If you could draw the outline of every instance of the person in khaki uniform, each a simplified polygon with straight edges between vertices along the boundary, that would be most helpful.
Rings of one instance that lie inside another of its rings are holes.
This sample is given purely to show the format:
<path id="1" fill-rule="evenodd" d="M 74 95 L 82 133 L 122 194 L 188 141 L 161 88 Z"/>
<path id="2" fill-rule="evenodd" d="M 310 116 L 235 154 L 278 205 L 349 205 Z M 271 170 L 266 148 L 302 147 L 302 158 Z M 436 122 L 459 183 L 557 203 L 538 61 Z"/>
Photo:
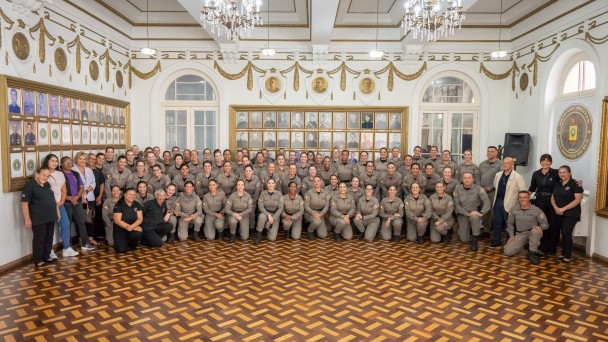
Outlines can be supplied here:
<path id="1" fill-rule="evenodd" d="M 393 241 L 398 242 L 400 239 L 403 222 L 404 208 L 404 203 L 401 199 L 397 197 L 397 188 L 391 185 L 388 189 L 388 196 L 383 199 L 380 204 L 380 210 L 379 214 L 381 219 L 381 235 L 383 240 L 390 240 L 392 235 Z"/>
<path id="2" fill-rule="evenodd" d="M 186 182 L 191 182 L 194 184 L 196 180 L 194 176 L 190 174 L 190 170 L 188 166 L 189 165 L 183 164 L 180 167 L 180 173 L 174 177 L 173 176 L 172 183 L 176 185 L 178 193 L 180 193 L 184 191 L 184 186 Z"/>
<path id="3" fill-rule="evenodd" d="M 242 240 L 247 240 L 249 236 L 249 214 L 253 209 L 253 202 L 251 196 L 245 190 L 244 180 L 239 180 L 236 184 L 236 191 L 232 193 L 226 202 L 225 213 L 228 217 L 228 221 L 230 229 L 230 235 L 231 233 L 230 242 L 233 243 L 236 239 L 236 234 L 237 226 L 240 222 L 240 236 Z"/>
<path id="4" fill-rule="evenodd" d="M 308 164 L 308 158 L 305 152 L 301 152 L 299 162 L 295 165 L 297 165 L 297 174 L 302 180 L 309 176 L 309 170 L 310 164 Z"/>
<path id="5" fill-rule="evenodd" d="M 481 220 L 483 216 L 490 208 L 490 202 L 485 191 L 480 186 L 473 183 L 473 175 L 469 172 L 465 172 L 462 177 L 463 183 L 457 186 L 454 192 L 454 203 L 457 215 L 459 235 L 463 243 L 471 242 L 471 250 L 475 252 L 478 248 L 478 238 L 481 228 Z"/>
<path id="6" fill-rule="evenodd" d="M 349 159 L 349 154 L 348 150 L 343 150 L 341 153 L 341 158 L 339 162 L 335 164 L 336 168 L 336 173 L 340 182 L 345 183 L 348 187 L 350 184 L 350 182 L 354 174 L 354 170 L 355 166 Z"/>
<path id="7" fill-rule="evenodd" d="M 283 196 L 284 208 L 283 212 L 281 214 L 283 228 L 286 230 L 286 240 L 290 237 L 295 240 L 299 239 L 301 235 L 302 225 L 302 219 L 304 212 L 304 200 L 298 193 L 298 186 L 295 181 L 288 184 L 288 193 Z"/>
<path id="8" fill-rule="evenodd" d="M 106 179 L 104 188 L 106 193 L 106 198 L 111 197 L 111 186 L 116 185 L 124 192 L 126 189 L 127 179 L 132 172 L 126 168 L 126 156 L 120 156 L 116 162 L 116 166 L 111 168 L 106 175 Z"/>
<path id="9" fill-rule="evenodd" d="M 345 183 L 340 183 L 338 187 L 338 192 L 331 200 L 329 221 L 334 227 L 335 238 L 339 243 L 342 239 L 350 240 L 353 235 L 352 227 L 351 223 L 356 210 L 356 205 L 353 198 L 347 193 L 347 187 Z"/>
<path id="10" fill-rule="evenodd" d="M 536 253 L 540 244 L 541 239 L 543 235 L 543 231 L 547 230 L 549 226 L 548 220 L 542 210 L 530 203 L 530 194 L 527 190 L 519 191 L 518 198 L 519 206 L 516 205 L 509 214 L 507 225 L 507 229 L 510 237 L 504 247 L 504 254 L 511 256 L 517 254 L 523 249 L 525 244 L 529 244 L 527 259 L 533 264 L 538 265 L 539 261 Z"/>
<path id="11" fill-rule="evenodd" d="M 202 203 L 205 216 L 204 229 L 205 236 L 209 242 L 215 239 L 216 229 L 219 234 L 219 239 L 222 240 L 224 235 L 225 222 L 224 213 L 224 209 L 227 200 L 225 194 L 218 190 L 218 185 L 216 180 L 209 180 L 209 192 L 204 195 Z"/>
<path id="12" fill-rule="evenodd" d="M 232 171 L 232 165 L 230 161 L 225 161 L 223 167 L 223 172 L 219 173 L 216 177 L 216 181 L 217 181 L 220 188 L 228 197 L 234 190 L 237 181 L 237 177 Z"/>
<path id="13" fill-rule="evenodd" d="M 497 158 L 498 154 L 498 149 L 494 146 L 487 146 L 487 159 L 479 164 L 480 174 L 480 184 L 489 198 L 491 207 L 493 207 L 493 202 L 495 193 L 494 180 L 495 175 L 502 170 L 502 164 L 501 160 Z M 484 215 L 483 220 L 484 232 L 489 235 L 492 230 L 492 211 L 490 210 Z"/>
<path id="14" fill-rule="evenodd" d="M 366 171 L 366 167 L 368 160 L 369 155 L 368 152 L 362 151 L 359 155 L 359 159 L 357 163 L 355 165 L 353 171 L 354 176 L 360 177 L 361 179 L 361 175 Z"/>
<path id="15" fill-rule="evenodd" d="M 145 171 L 145 163 L 142 161 L 137 161 L 135 171 L 127 177 L 126 188 L 131 188 L 135 189 L 140 181 L 144 181 L 150 186 L 150 180 L 151 176 Z M 153 189 L 151 189 L 151 193 L 154 193 L 156 191 Z"/>
<path id="16" fill-rule="evenodd" d="M 463 152 L 464 162 L 457 167 L 455 171 L 455 178 L 459 180 L 463 173 L 468 171 L 472 173 L 474 177 L 474 184 L 481 184 L 481 175 L 479 166 L 472 161 L 472 151 L 468 149 Z"/>
<path id="17" fill-rule="evenodd" d="M 460 182 L 453 178 L 452 175 L 452 171 L 451 167 L 445 167 L 442 174 L 442 182 L 440 183 L 443 183 L 445 188 L 445 193 L 449 195 L 451 197 L 453 197 L 454 191 L 456 187 L 460 184 Z"/>
<path id="18" fill-rule="evenodd" d="M 275 188 L 279 183 L 280 179 L 279 174 L 275 172 L 276 166 L 274 162 L 269 162 L 267 166 L 267 169 L 262 171 L 259 176 L 260 181 L 262 185 L 262 190 L 267 190 L 267 181 L 272 178 L 275 182 Z"/>
<path id="19" fill-rule="evenodd" d="M 393 147 L 391 151 L 391 156 L 390 161 L 394 163 L 398 172 L 402 173 L 402 172 L 398 170 L 402 170 L 404 165 L 404 162 L 402 158 L 400 158 L 400 152 L 399 148 L 395 147 Z"/>
<path id="20" fill-rule="evenodd" d="M 150 187 L 151 191 L 155 191 L 159 189 L 167 190 L 166 189 L 167 185 L 171 184 L 171 181 L 168 176 L 163 174 L 160 165 L 156 165 L 152 167 L 152 175 L 148 180 Z"/>
<path id="21" fill-rule="evenodd" d="M 121 198 L 121 192 L 120 188 L 116 185 L 114 185 L 111 190 L 111 197 L 107 198 L 104 202 L 102 208 L 102 217 L 105 224 L 105 235 L 109 246 L 114 246 L 113 231 L 114 220 L 113 213 L 113 209 L 116 204 Z"/>
<path id="22" fill-rule="evenodd" d="M 348 189 L 348 193 L 352 196 L 355 201 L 355 203 L 358 203 L 359 199 L 363 197 L 364 195 L 364 191 L 361 187 L 360 179 L 356 176 L 354 176 L 351 181 L 351 185 Z"/>
<path id="23" fill-rule="evenodd" d="M 440 241 L 448 243 L 450 239 L 449 231 L 453 225 L 454 221 L 453 216 L 454 205 L 452 197 L 446 193 L 446 185 L 442 182 L 440 182 L 435 185 L 435 193 L 428 198 L 431 204 L 432 212 L 430 232 L 430 240 L 435 243 Z"/>
<path id="24" fill-rule="evenodd" d="M 357 211 L 354 218 L 354 224 L 359 232 L 359 239 L 365 238 L 366 241 L 372 242 L 376 235 L 380 223 L 379 212 L 379 203 L 377 199 L 374 195 L 374 190 L 371 184 L 365 187 L 365 195 L 357 201 Z"/>
<path id="25" fill-rule="evenodd" d="M 332 165 L 330 157 L 326 157 L 324 158 L 323 159 L 322 164 L 320 168 L 318 168 L 318 173 L 324 182 L 325 187 L 326 186 L 330 184 L 330 179 L 332 175 L 337 175 L 337 171 L 335 167 Z"/>
<path id="26" fill-rule="evenodd" d="M 185 183 L 184 192 L 179 195 L 177 200 L 174 205 L 174 208 L 180 218 L 177 231 L 180 241 L 185 241 L 188 237 L 188 228 L 191 223 L 194 227 L 193 238 L 194 241 L 200 241 L 200 237 L 199 235 L 200 229 L 203 223 L 204 215 L 202 211 L 202 201 L 194 192 L 194 184 L 189 181 Z"/>
<path id="27" fill-rule="evenodd" d="M 175 233 L 177 225 L 178 220 L 177 216 L 177 212 L 175 210 L 175 204 L 178 198 L 176 194 L 176 186 L 170 183 L 165 187 L 166 196 L 165 200 L 167 207 L 168 213 L 172 214 L 171 215 L 168 222 L 172 225 L 172 230 L 168 235 L 167 242 L 172 244 L 175 240 Z"/>
<path id="28" fill-rule="evenodd" d="M 425 176 L 421 174 L 420 169 L 420 165 L 416 163 L 412 164 L 410 173 L 403 177 L 402 188 L 404 196 L 409 195 L 410 189 L 412 184 L 417 183 L 422 187 L 420 188 L 425 188 L 427 180 Z"/>
<path id="29" fill-rule="evenodd" d="M 398 191 L 397 197 L 401 197 L 401 189 L 400 185 L 402 185 L 403 178 L 401 174 L 396 171 L 396 167 L 392 162 L 388 162 L 386 167 L 386 171 L 379 179 L 381 196 L 384 197 L 388 196 L 388 187 L 395 186 Z"/>
<path id="30" fill-rule="evenodd" d="M 190 170 L 190 174 L 191 174 L 196 177 L 199 173 L 203 171 L 203 163 L 199 160 L 198 153 L 196 150 L 192 150 L 191 153 L 191 159 L 189 163 L 187 164 Z"/>
<path id="31" fill-rule="evenodd" d="M 268 229 L 268 234 L 267 236 L 268 240 L 272 241 L 276 240 L 280 221 L 281 213 L 283 212 L 284 202 L 283 196 L 279 191 L 275 189 L 276 183 L 272 177 L 267 180 L 267 190 L 262 192 L 259 197 L 258 204 L 258 208 L 260 212 L 257 223 L 255 243 L 258 244 L 261 242 L 262 233 L 264 229 Z"/>
<path id="32" fill-rule="evenodd" d="M 202 198 L 205 194 L 209 192 L 209 185 L 208 187 L 209 182 L 217 176 L 215 172 L 213 171 L 211 162 L 207 161 L 203 161 L 203 171 L 197 174 L 195 178 L 195 189 L 198 196 Z"/>
<path id="33" fill-rule="evenodd" d="M 380 182 L 379 180 L 380 174 L 374 170 L 374 165 L 372 161 L 368 161 L 365 166 L 365 170 L 359 175 L 360 179 L 363 186 L 371 185 L 374 190 L 374 196 L 379 199 L 381 199 Z"/>
<path id="34" fill-rule="evenodd" d="M 373 162 L 375 170 L 381 175 L 385 175 L 387 173 L 388 169 L 388 165 L 391 161 L 388 158 L 388 152 L 386 148 L 381 148 L 379 151 L 380 157 L 381 158 L 377 159 Z"/>
<path id="35" fill-rule="evenodd" d="M 321 187 L 322 184 L 322 180 L 319 176 L 315 176 L 313 181 L 315 186 L 307 192 L 304 198 L 305 206 L 305 211 L 304 218 L 309 224 L 307 232 L 309 239 L 314 239 L 314 233 L 315 231 L 320 238 L 325 238 L 327 235 L 327 228 L 324 215 L 328 212 L 331 199 L 331 197 L 329 193 Z"/>
<path id="36" fill-rule="evenodd" d="M 442 177 L 439 174 L 435 173 L 434 166 L 432 163 L 426 163 L 423 176 L 426 178 L 426 185 L 422 189 L 423 194 L 428 197 L 434 193 L 435 189 L 435 184 L 441 181 Z"/>
<path id="37" fill-rule="evenodd" d="M 302 179 L 301 189 L 301 193 L 305 198 L 306 193 L 310 190 L 314 188 L 314 178 L 317 177 L 316 167 L 312 166 L 310 166 L 308 170 L 309 175 L 306 177 Z"/>
<path id="38" fill-rule="evenodd" d="M 255 214 L 259 197 L 262 190 L 262 185 L 258 177 L 254 173 L 252 165 L 247 165 L 244 170 L 244 175 L 242 179 L 244 183 L 245 188 L 243 189 L 251 196 L 252 202 L 252 210 L 248 213 L 249 225 L 250 229 L 253 229 L 255 226 Z"/>
<path id="39" fill-rule="evenodd" d="M 410 194 L 405 198 L 404 202 L 405 216 L 407 220 L 407 239 L 410 241 L 415 241 L 417 240 L 419 244 L 424 244 L 424 236 L 428 222 L 428 221 L 432 214 L 432 210 L 431 203 L 428 199 L 422 192 L 420 185 L 416 183 L 413 183 L 410 189 Z"/>
<path id="40" fill-rule="evenodd" d="M 452 161 L 451 157 L 451 153 L 449 150 L 445 150 L 442 152 L 441 161 L 437 163 L 436 164 L 436 172 L 440 175 L 443 171 L 444 167 L 449 166 L 454 170 L 458 169 L 456 163 Z"/>
<path id="41" fill-rule="evenodd" d="M 297 172 L 296 165 L 290 165 L 289 164 L 287 173 L 281 178 L 281 183 L 280 181 L 282 193 L 285 195 L 289 193 L 289 185 L 292 181 L 296 184 L 298 193 L 300 192 L 302 182 L 301 179 L 297 176 Z"/>
<path id="42" fill-rule="evenodd" d="M 338 195 L 339 189 L 339 181 L 337 176 L 336 175 L 332 175 L 330 178 L 330 184 L 324 187 L 325 190 L 329 192 L 331 197 L 334 197 Z"/>

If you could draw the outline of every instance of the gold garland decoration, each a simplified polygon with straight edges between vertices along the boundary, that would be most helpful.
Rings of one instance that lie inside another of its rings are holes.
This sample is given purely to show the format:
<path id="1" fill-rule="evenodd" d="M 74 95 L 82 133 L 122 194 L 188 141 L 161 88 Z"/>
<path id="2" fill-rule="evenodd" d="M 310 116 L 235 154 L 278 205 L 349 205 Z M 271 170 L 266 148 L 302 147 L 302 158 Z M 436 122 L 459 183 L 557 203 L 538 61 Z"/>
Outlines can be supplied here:
<path id="1" fill-rule="evenodd" d="M 338 72 L 339 71 L 341 72 L 340 85 L 340 89 L 343 91 L 347 90 L 346 89 L 346 71 L 356 76 L 358 76 L 362 73 L 347 66 L 345 62 L 343 61 L 340 66 L 333 70 L 327 72 L 328 75 L 332 75 Z"/>
<path id="2" fill-rule="evenodd" d="M 388 71 L 387 89 L 392 92 L 394 88 L 394 75 L 405 81 L 411 81 L 416 79 L 420 77 L 427 69 L 427 62 L 424 62 L 420 69 L 416 72 L 412 74 L 405 74 L 400 71 L 395 67 L 393 62 L 389 62 L 387 66 L 380 70 L 374 72 L 374 75 L 377 76 L 381 75 Z"/>
<path id="3" fill-rule="evenodd" d="M 159 72 L 162 71 L 161 65 L 160 61 L 157 61 L 157 63 L 155 67 L 150 71 L 146 73 L 143 72 L 139 70 L 132 65 L 132 63 L 131 58 L 123 68 L 123 70 L 129 69 L 128 71 L 128 75 L 129 89 L 131 89 L 132 85 L 132 75 L 134 74 L 139 78 L 145 80 L 149 79 L 154 76 Z"/>
<path id="4" fill-rule="evenodd" d="M 217 61 L 214 62 L 214 69 L 218 70 L 219 74 L 230 80 L 236 80 L 241 78 L 247 74 L 247 89 L 251 91 L 253 88 L 253 70 L 264 75 L 266 74 L 266 71 L 260 68 L 255 66 L 250 60 L 241 72 L 237 72 L 239 73 L 233 74 L 229 73 L 223 69 L 221 67 Z"/>
<path id="5" fill-rule="evenodd" d="M 588 32 L 586 32 L 584 38 L 585 40 L 597 45 L 600 45 L 605 43 L 608 42 L 608 35 L 602 38 L 598 38 L 594 37 Z"/>
<path id="6" fill-rule="evenodd" d="M 557 43 L 553 49 L 548 55 L 543 57 L 538 54 L 536 51 L 532 62 L 527 68 L 530 72 L 532 67 L 533 69 L 533 86 L 537 86 L 538 76 L 538 61 L 545 62 L 549 61 L 552 55 L 556 52 L 560 45 L 560 43 Z M 524 64 L 524 66 L 522 68 L 526 66 Z"/>
<path id="7" fill-rule="evenodd" d="M 91 54 L 91 51 L 87 50 L 82 43 L 80 39 L 80 34 L 77 34 L 76 38 L 72 41 L 67 44 L 68 52 L 71 47 L 76 47 L 75 51 L 76 55 L 76 70 L 78 74 L 80 74 L 81 68 L 81 52 L 83 52 L 87 55 L 87 59 Z"/>
<path id="8" fill-rule="evenodd" d="M 44 23 L 44 19 L 40 18 L 39 22 L 36 25 L 29 29 L 30 35 L 34 40 L 34 38 L 31 34 L 35 32 L 40 30 L 38 42 L 39 48 L 39 58 L 41 63 L 45 63 L 46 51 L 46 43 L 45 38 L 47 38 L 53 42 L 48 46 L 53 46 L 56 40 L 53 36 L 52 37 L 46 28 Z"/>
<path id="9" fill-rule="evenodd" d="M 507 71 L 501 74 L 495 74 L 488 70 L 485 66 L 483 62 L 480 65 L 480 72 L 482 72 L 488 77 L 493 80 L 501 80 L 505 79 L 510 76 L 512 77 L 512 90 L 515 91 L 515 79 L 516 75 L 520 70 L 515 61 L 514 61 L 510 69 Z"/>
<path id="10" fill-rule="evenodd" d="M 106 51 L 99 58 L 100 61 L 105 60 L 105 78 L 107 83 L 109 81 L 110 63 L 114 66 L 118 65 L 117 64 L 111 57 L 110 55 L 109 48 L 106 48 Z"/>
<path id="11" fill-rule="evenodd" d="M 313 71 L 305 69 L 296 61 L 292 66 L 287 69 L 278 72 L 283 76 L 292 71 L 294 72 L 294 77 L 293 88 L 295 92 L 299 91 L 300 83 L 300 79 L 299 72 L 301 71 L 308 75 L 312 75 Z"/>
<path id="12" fill-rule="evenodd" d="M 5 22 L 7 22 L 10 26 L 6 28 L 9 30 L 11 30 L 15 23 L 13 20 L 12 20 L 7 16 L 6 15 L 2 10 L 0 7 L 0 15 Z"/>

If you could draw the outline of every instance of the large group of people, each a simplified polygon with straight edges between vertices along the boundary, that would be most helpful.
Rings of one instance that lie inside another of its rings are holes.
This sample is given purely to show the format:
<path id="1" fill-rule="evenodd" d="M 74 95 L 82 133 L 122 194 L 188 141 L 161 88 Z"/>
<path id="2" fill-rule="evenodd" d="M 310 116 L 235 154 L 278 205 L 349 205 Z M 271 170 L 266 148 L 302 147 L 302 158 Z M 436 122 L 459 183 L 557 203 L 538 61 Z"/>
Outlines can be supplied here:
<path id="1" fill-rule="evenodd" d="M 287 239 L 300 239 L 303 232 L 308 239 L 332 237 L 337 241 L 354 239 L 400 241 L 403 232 L 408 241 L 424 244 L 428 238 L 433 243 L 449 243 L 455 229 L 461 242 L 469 244 L 471 252 L 479 249 L 478 241 L 485 236 L 491 238 L 490 247 L 504 247 L 504 254 L 515 255 L 528 245 L 527 260 L 539 264 L 539 255 L 556 255 L 560 236 L 562 241 L 560 260 L 570 263 L 572 250 L 572 231 L 581 214 L 580 204 L 583 190 L 580 183 L 572 179 L 570 167 L 551 168 L 552 158 L 546 154 L 540 157 L 541 168 L 533 174 L 529 187 L 524 179 L 515 169 L 515 160 L 509 156 L 499 160 L 499 150 L 493 146 L 487 147 L 487 159 L 476 166 L 470 149 L 463 152 L 463 163 L 455 164 L 449 150 L 441 151 L 433 145 L 425 157 L 419 145 L 403 158 L 401 149 L 380 149 L 376 160 L 369 160 L 368 152 L 361 152 L 355 161 L 349 151 L 334 149 L 329 157 L 310 151 L 287 151 L 281 148 L 274 159 L 265 149 L 257 152 L 251 161 L 248 149 L 222 151 L 206 149 L 202 151 L 174 149 L 162 152 L 158 147 L 141 150 L 135 145 L 124 154 L 116 157 L 111 146 L 103 153 L 77 153 L 73 159 L 49 154 L 23 191 L 21 201 L 26 228 L 33 229 L 33 258 L 38 267 L 57 258 L 52 249 L 55 221 L 59 224 L 63 246 L 63 258 L 79 255 L 72 246 L 72 222 L 75 226 L 82 251 L 93 251 L 99 243 L 106 243 L 117 252 L 133 251 L 140 245 L 151 247 L 188 240 L 247 240 L 251 237 L 256 245 L 264 239 L 274 241 L 280 234 Z"/>

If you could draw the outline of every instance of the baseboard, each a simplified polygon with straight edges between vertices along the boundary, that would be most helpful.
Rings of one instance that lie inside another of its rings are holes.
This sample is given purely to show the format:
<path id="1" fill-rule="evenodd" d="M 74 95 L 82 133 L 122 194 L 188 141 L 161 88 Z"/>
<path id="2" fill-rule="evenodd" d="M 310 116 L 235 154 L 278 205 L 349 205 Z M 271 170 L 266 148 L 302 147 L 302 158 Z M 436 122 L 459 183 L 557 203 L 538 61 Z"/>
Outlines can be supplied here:
<path id="1" fill-rule="evenodd" d="M 0 265 L 0 275 L 3 275 L 5 273 L 21 266 L 28 263 L 32 263 L 33 259 L 33 254 L 29 254 L 6 264 L 2 265 Z M 57 248 L 62 246 L 62 243 L 58 243 L 54 245 L 53 246 L 53 250 L 56 250 Z"/>
<path id="2" fill-rule="evenodd" d="M 598 253 L 594 253 L 592 256 L 592 260 L 603 264 L 608 265 L 608 258 L 597 254 Z"/>

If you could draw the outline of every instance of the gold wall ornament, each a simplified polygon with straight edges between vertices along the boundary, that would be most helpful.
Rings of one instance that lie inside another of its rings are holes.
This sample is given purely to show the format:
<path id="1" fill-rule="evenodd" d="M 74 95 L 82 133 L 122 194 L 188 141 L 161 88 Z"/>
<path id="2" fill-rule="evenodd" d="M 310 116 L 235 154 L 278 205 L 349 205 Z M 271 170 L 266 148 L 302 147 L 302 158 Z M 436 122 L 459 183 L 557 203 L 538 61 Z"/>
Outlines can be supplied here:
<path id="1" fill-rule="evenodd" d="M 117 69 L 115 77 L 116 79 L 116 83 L 119 88 L 122 88 L 123 84 L 123 75 L 121 71 Z"/>
<path id="2" fill-rule="evenodd" d="M 528 73 L 524 72 L 522 72 L 519 79 L 519 86 L 521 91 L 525 91 L 528 87 L 529 83 L 529 78 Z"/>
<path id="3" fill-rule="evenodd" d="M 501 80 L 505 79 L 510 76 L 512 77 L 512 91 L 515 91 L 516 87 L 515 86 L 515 81 L 516 75 L 520 70 L 515 61 L 514 61 L 510 69 L 507 71 L 501 74 L 495 74 L 488 70 L 482 62 L 480 65 L 480 72 L 484 73 L 486 76 L 493 80 Z"/>
<path id="4" fill-rule="evenodd" d="M 598 162 L 596 203 L 595 212 L 597 215 L 608 218 L 608 97 L 604 97 L 602 107 L 602 120 L 600 130 L 601 137 L 600 135 L 599 155 Z"/>
<path id="5" fill-rule="evenodd" d="M 89 64 L 89 73 L 93 81 L 97 81 L 99 76 L 99 67 L 98 63 L 94 60 L 92 60 Z"/>
<path id="6" fill-rule="evenodd" d="M 22 32 L 18 32 L 13 35 L 12 41 L 12 45 L 13 51 L 16 57 L 21 60 L 25 60 L 29 57 L 30 53 L 30 45 L 28 39 Z"/>
<path id="7" fill-rule="evenodd" d="M 375 89 L 375 82 L 372 78 L 368 77 L 365 77 L 360 80 L 358 85 L 359 89 L 363 94 L 368 95 L 372 93 Z"/>
<path id="8" fill-rule="evenodd" d="M 265 88 L 268 92 L 273 93 L 277 93 L 282 88 L 282 84 L 281 80 L 277 77 L 275 76 L 271 76 L 266 79 L 264 83 Z"/>
<path id="9" fill-rule="evenodd" d="M 81 69 L 81 63 L 82 53 L 83 51 L 88 59 L 91 54 L 91 51 L 87 50 L 83 45 L 80 39 L 80 35 L 78 34 L 77 34 L 75 39 L 67 44 L 68 52 L 70 48 L 75 47 L 76 61 L 76 69 L 77 73 L 80 73 Z"/>
<path id="10" fill-rule="evenodd" d="M 100 62 L 101 61 L 105 60 L 105 82 L 109 82 L 110 63 L 114 67 L 118 64 L 111 57 L 109 48 L 106 48 L 106 51 L 99 58 Z"/>
<path id="11" fill-rule="evenodd" d="M 124 70 L 128 69 L 128 76 L 129 88 L 133 87 L 132 86 L 132 74 L 134 74 L 139 78 L 145 80 L 146 80 L 154 76 L 159 72 L 161 72 L 161 62 L 157 60 L 157 63 L 155 67 L 150 71 L 146 73 L 140 71 L 132 65 L 132 60 L 129 60 L 122 69 Z"/>
<path id="12" fill-rule="evenodd" d="M 588 149 L 591 141 L 593 124 L 589 110 L 585 106 L 578 104 L 573 104 L 564 110 L 559 120 L 557 127 L 557 145 L 561 155 L 569 161 L 574 161 L 580 159 Z"/>
<path id="13" fill-rule="evenodd" d="M 59 47 L 55 49 L 54 56 L 54 61 L 56 66 L 59 71 L 64 72 L 67 68 L 67 57 L 64 49 L 60 47 Z"/>
<path id="14" fill-rule="evenodd" d="M 387 89 L 392 92 L 394 88 L 394 75 L 405 81 L 411 81 L 416 79 L 420 77 L 427 69 L 427 62 L 424 62 L 420 69 L 416 72 L 412 74 L 406 74 L 401 72 L 394 66 L 393 62 L 389 62 L 387 66 L 380 70 L 374 72 L 374 75 L 377 77 L 388 71 L 388 76 Z"/>
<path id="15" fill-rule="evenodd" d="M 262 74 L 262 76 L 266 74 L 266 71 L 253 65 L 253 64 L 250 60 L 243 70 L 235 74 L 229 73 L 222 69 L 220 65 L 215 60 L 214 65 L 214 69 L 217 69 L 220 74 L 224 77 L 230 80 L 236 80 L 241 78 L 247 74 L 247 88 L 250 92 L 253 88 L 253 70 Z"/>
<path id="16" fill-rule="evenodd" d="M 39 22 L 29 30 L 30 34 L 35 33 L 33 32 L 39 31 L 38 45 L 39 49 L 39 58 L 41 63 L 44 63 L 46 58 L 46 38 L 52 41 L 48 46 L 53 46 L 57 39 L 50 35 L 50 34 L 46 28 L 43 18 L 40 18 Z"/>
<path id="17" fill-rule="evenodd" d="M 8 28 L 7 26 L 7 30 L 11 30 L 13 27 L 15 22 L 5 14 L 4 12 L 0 7 L 0 15 L 2 19 L 3 20 L 10 25 L 9 26 Z"/>

